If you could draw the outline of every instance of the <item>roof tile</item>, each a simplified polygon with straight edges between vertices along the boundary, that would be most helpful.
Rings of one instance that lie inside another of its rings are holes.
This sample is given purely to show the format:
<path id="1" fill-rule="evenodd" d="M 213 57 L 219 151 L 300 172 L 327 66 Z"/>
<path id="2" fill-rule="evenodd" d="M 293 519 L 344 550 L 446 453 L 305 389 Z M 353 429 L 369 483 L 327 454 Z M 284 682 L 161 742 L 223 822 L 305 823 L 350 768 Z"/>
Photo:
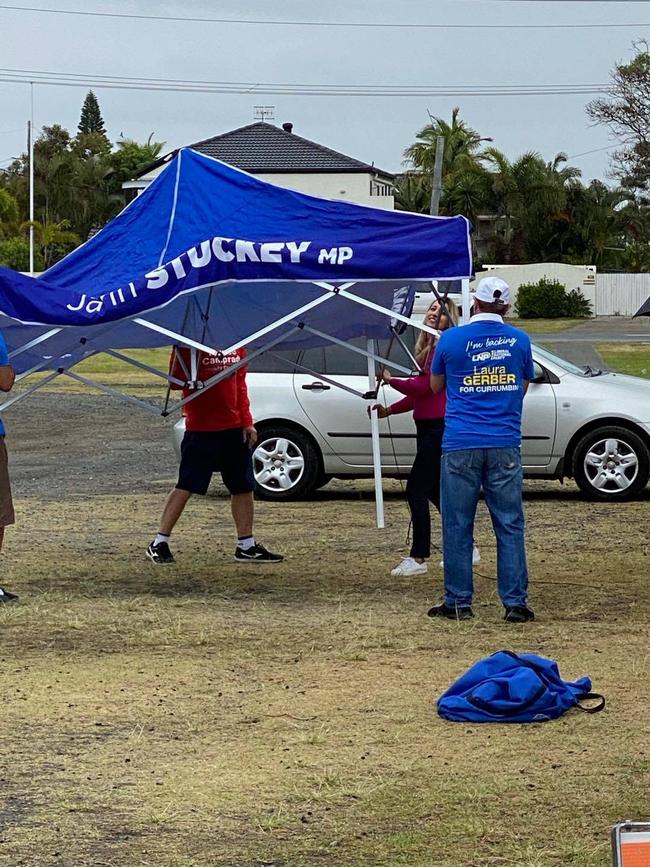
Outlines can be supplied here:
<path id="1" fill-rule="evenodd" d="M 364 172 L 382 175 L 391 178 L 391 174 L 278 127 L 267 122 L 256 122 L 190 145 L 192 149 L 250 173 L 271 172 Z"/>

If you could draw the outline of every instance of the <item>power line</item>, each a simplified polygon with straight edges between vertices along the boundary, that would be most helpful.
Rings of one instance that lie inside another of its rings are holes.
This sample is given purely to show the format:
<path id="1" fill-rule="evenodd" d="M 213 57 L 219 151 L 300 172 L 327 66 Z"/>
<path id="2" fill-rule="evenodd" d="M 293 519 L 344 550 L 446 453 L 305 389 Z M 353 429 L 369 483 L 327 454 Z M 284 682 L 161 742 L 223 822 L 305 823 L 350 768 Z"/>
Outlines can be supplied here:
<path id="1" fill-rule="evenodd" d="M 597 148 L 568 156 L 567 159 L 570 160 L 579 157 L 595 153 L 610 150 L 616 146 L 612 145 L 608 145 L 608 146 Z"/>
<path id="2" fill-rule="evenodd" d="M 559 24 L 559 23 L 522 24 L 440 23 L 340 21 L 290 20 L 266 19 L 217 18 L 186 16 L 170 16 L 48 8 L 20 6 L 0 4 L 0 9 L 12 11 L 120 19 L 172 22 L 197 23 L 214 23 L 224 25 L 290 27 L 363 28 L 458 30 L 478 29 L 483 30 L 574 29 L 635 28 L 650 27 L 647 23 L 630 22 L 600 23 L 596 22 Z M 647 2 L 647 0 L 632 0 L 632 2 Z M 593 0 L 581 0 L 581 2 L 593 2 Z"/>
<path id="3" fill-rule="evenodd" d="M 146 91 L 267 95 L 278 95 L 392 97 L 425 97 L 465 96 L 488 97 L 509 96 L 592 95 L 607 92 L 609 86 L 602 84 L 499 85 L 442 85 L 324 84 L 252 82 L 205 81 L 97 75 L 26 70 L 0 69 L 0 82 L 20 84 L 30 83 L 51 86 L 88 87 Z"/>

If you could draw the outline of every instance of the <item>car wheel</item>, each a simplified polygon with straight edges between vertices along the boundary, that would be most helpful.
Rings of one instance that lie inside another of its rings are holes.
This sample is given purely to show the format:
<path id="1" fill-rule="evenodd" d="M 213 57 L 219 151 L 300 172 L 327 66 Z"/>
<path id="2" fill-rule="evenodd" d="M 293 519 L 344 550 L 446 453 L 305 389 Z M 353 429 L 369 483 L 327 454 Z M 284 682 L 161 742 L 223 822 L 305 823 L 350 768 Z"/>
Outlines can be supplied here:
<path id="1" fill-rule="evenodd" d="M 623 427 L 612 426 L 599 428 L 590 432 L 580 440 L 575 449 L 573 463 L 574 477 L 582 492 L 591 499 L 606 501 L 615 501 L 631 499 L 646 487 L 650 476 L 650 453 L 648 447 L 639 435 Z"/>
<path id="2" fill-rule="evenodd" d="M 312 492 L 316 487 L 320 469 L 317 449 L 308 436 L 299 430 L 286 426 L 277 426 L 259 429 L 258 442 L 253 454 L 253 467 L 256 484 L 256 493 L 260 498 L 270 500 L 288 500 L 303 497 Z"/>

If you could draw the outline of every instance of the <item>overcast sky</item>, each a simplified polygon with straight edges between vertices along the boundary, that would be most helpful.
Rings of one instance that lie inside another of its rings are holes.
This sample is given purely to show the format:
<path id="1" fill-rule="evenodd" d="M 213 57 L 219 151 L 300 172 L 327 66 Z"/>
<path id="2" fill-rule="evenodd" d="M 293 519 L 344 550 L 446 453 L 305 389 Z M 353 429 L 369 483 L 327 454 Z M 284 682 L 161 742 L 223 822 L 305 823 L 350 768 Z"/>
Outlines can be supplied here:
<path id="1" fill-rule="evenodd" d="M 482 25 L 477 29 L 435 29 L 281 26 L 132 20 L 12 10 L 0 0 L 0 63 L 3 69 L 194 80 L 315 84 L 415 85 L 605 84 L 615 63 L 632 55 L 632 40 L 650 36 L 650 2 L 611 0 L 573 2 L 561 0 L 345 0 L 163 0 L 13 0 L 12 6 L 150 15 L 355 22 Z M 350 97 L 272 96 L 145 92 L 95 88 L 110 138 L 114 141 L 122 134 L 144 142 L 151 133 L 170 150 L 254 121 L 255 104 L 275 105 L 275 122 L 293 121 L 294 132 L 390 171 L 400 170 L 404 150 L 430 113 L 449 118 L 454 105 L 460 105 L 462 117 L 512 159 L 528 150 L 538 150 L 547 159 L 564 150 L 587 178 L 606 176 L 608 156 L 607 150 L 576 156 L 611 144 L 606 129 L 590 126 L 584 110 L 588 95 L 412 97 Z M 29 108 L 29 86 L 0 81 L 0 168 L 24 149 Z M 60 123 L 75 133 L 86 86 L 35 86 L 35 128 Z M 580 29 L 493 29 L 501 24 L 620 24 L 628 22 L 639 26 Z"/>

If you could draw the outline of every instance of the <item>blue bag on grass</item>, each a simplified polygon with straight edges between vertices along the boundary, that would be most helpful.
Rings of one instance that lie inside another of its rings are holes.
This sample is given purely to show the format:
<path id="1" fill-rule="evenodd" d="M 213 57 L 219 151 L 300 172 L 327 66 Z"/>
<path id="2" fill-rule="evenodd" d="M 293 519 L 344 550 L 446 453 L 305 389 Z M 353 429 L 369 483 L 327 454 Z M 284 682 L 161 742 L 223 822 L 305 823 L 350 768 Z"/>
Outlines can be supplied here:
<path id="1" fill-rule="evenodd" d="M 503 649 L 476 663 L 463 675 L 437 700 L 438 715 L 448 720 L 477 723 L 482 722 L 500 722 L 519 723 L 543 721 L 558 718 L 573 706 L 592 714 L 601 710 L 606 706 L 604 697 L 591 691 L 591 679 L 585 676 L 574 682 L 562 681 L 556 662 L 533 654 L 517 654 Z M 598 703 L 590 708 L 580 704 L 584 699 L 598 699 Z"/>

